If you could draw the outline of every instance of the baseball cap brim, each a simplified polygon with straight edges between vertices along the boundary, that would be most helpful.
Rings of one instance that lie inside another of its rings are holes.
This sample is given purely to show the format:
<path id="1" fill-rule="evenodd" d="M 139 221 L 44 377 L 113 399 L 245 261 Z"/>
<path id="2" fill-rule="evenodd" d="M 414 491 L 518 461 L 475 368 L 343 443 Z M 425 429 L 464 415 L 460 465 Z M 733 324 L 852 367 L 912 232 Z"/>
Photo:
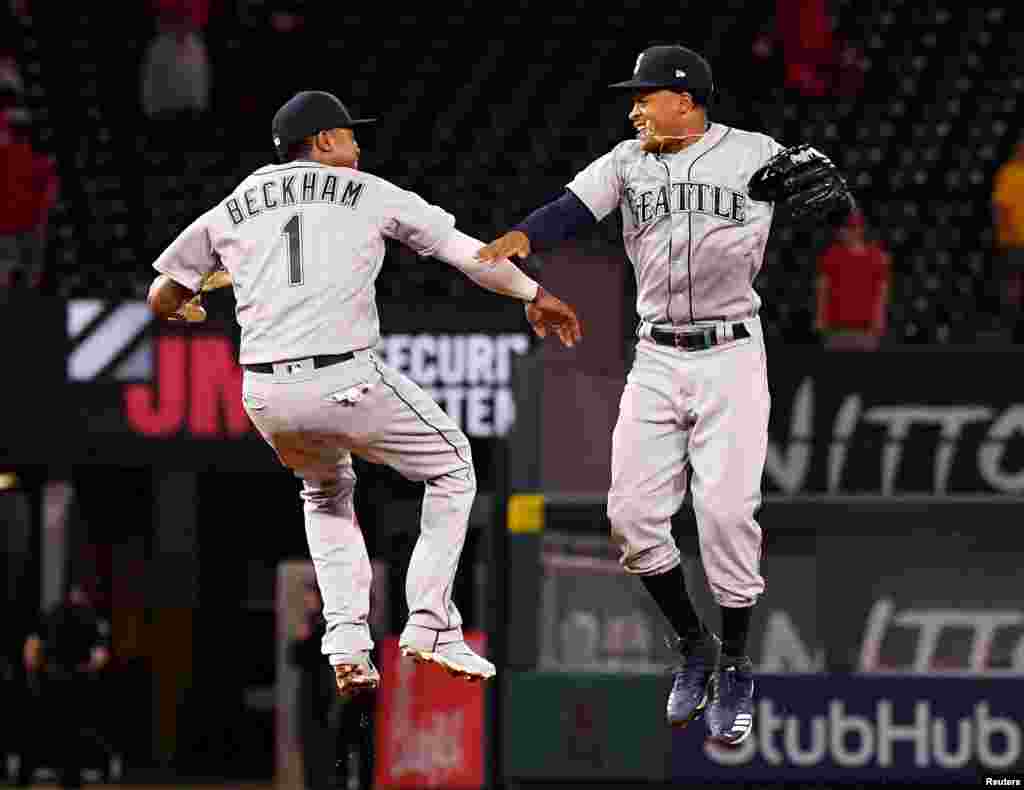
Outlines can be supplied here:
<path id="1" fill-rule="evenodd" d="M 622 90 L 655 89 L 690 90 L 685 84 L 675 83 L 668 83 L 660 81 L 630 80 L 609 85 L 608 88 Z"/>
<path id="2" fill-rule="evenodd" d="M 371 124 L 377 122 L 378 118 L 365 118 L 363 119 L 354 119 L 349 123 L 342 127 L 341 128 L 353 127 Z"/>

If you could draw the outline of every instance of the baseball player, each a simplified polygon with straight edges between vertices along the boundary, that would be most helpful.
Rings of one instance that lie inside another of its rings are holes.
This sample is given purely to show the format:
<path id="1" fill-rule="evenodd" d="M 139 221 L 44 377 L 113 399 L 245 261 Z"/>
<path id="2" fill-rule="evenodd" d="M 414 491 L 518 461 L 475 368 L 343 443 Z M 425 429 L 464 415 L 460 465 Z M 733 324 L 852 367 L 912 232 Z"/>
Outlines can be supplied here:
<path id="1" fill-rule="evenodd" d="M 486 261 L 526 255 L 570 237 L 620 209 L 625 247 L 637 280 L 639 325 L 635 361 L 626 383 L 613 436 L 612 479 L 607 506 L 613 540 L 620 546 L 622 567 L 639 576 L 676 632 L 674 643 L 682 657 L 667 704 L 667 721 L 684 727 L 708 707 L 707 724 L 713 738 L 734 745 L 752 732 L 754 681 L 746 647 L 751 611 L 765 587 L 760 571 L 761 531 L 755 516 L 761 502 L 761 480 L 766 455 L 770 397 L 759 308 L 761 301 L 751 284 L 762 263 L 776 200 L 804 211 L 830 208 L 846 199 L 845 184 L 826 157 L 805 146 L 785 150 L 770 137 L 709 122 L 707 106 L 714 92 L 711 68 L 702 56 L 681 46 L 653 46 L 638 56 L 632 80 L 610 86 L 633 95 L 629 117 L 637 133 L 579 172 L 559 198 L 529 215 L 522 223 L 484 248 L 478 257 Z M 701 622 L 687 594 L 670 522 L 690 486 L 705 574 L 721 612 L 721 640 Z M 541 316 L 526 308 L 531 322 Z"/>
<path id="2" fill-rule="evenodd" d="M 307 538 L 323 598 L 327 630 L 321 646 L 334 668 L 340 693 L 376 687 L 380 677 L 369 656 L 373 645 L 368 625 L 371 567 L 362 535 L 354 521 L 352 454 L 392 467 L 409 479 L 425 482 L 420 534 L 410 561 L 406 588 L 410 617 L 400 636 L 401 653 L 471 680 L 493 677 L 495 666 L 469 649 L 463 638 L 460 614 L 451 599 L 453 581 L 465 538 L 476 482 L 468 439 L 447 414 L 414 382 L 382 363 L 373 350 L 381 337 L 373 284 L 383 265 L 386 238 L 399 240 L 423 256 L 433 256 L 450 263 L 486 289 L 524 301 L 536 308 L 534 326 L 553 332 L 569 347 L 582 337 L 574 310 L 547 292 L 507 259 L 482 263 L 473 256 L 484 244 L 455 229 L 453 216 L 416 195 L 358 169 L 360 151 L 353 130 L 376 119 L 354 119 L 337 97 L 325 92 L 301 92 L 284 104 L 273 118 L 273 139 L 281 164 L 264 166 L 245 178 L 232 193 L 188 226 L 152 264 L 159 272 L 150 289 L 149 304 L 158 317 L 196 320 L 193 299 L 222 265 L 233 288 L 241 333 L 240 362 L 244 368 L 243 401 L 249 417 L 284 465 L 302 479 Z"/>

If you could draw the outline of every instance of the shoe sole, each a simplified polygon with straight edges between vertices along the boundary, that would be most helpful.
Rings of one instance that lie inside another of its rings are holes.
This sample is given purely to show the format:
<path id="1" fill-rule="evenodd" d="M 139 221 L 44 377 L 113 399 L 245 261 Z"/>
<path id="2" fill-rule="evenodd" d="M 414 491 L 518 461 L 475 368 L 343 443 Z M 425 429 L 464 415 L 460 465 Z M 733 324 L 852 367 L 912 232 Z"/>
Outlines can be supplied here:
<path id="1" fill-rule="evenodd" d="M 403 656 L 412 658 L 417 664 L 434 664 L 444 669 L 451 676 L 471 682 L 479 682 L 495 676 L 494 670 L 487 673 L 470 670 L 438 653 L 427 651 L 423 651 L 408 647 L 404 647 L 400 650 Z"/>
<path id="2" fill-rule="evenodd" d="M 710 740 L 719 745 L 725 747 L 732 747 L 739 746 L 752 734 L 752 726 L 743 734 L 735 739 L 730 739 L 726 736 L 711 736 Z"/>
<path id="3" fill-rule="evenodd" d="M 364 668 L 360 665 L 338 665 L 335 667 L 336 683 L 339 695 L 346 696 L 361 692 L 376 690 L 381 682 L 379 676 L 370 676 L 361 674 Z"/>

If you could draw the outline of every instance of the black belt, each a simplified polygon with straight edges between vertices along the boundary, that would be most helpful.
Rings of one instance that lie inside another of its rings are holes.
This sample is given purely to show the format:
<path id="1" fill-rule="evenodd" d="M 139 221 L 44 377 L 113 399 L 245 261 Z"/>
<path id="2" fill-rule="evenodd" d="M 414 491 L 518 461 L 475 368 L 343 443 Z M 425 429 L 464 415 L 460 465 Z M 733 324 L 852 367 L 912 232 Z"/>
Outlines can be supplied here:
<path id="1" fill-rule="evenodd" d="M 736 323 L 732 325 L 733 335 L 731 339 L 719 338 L 715 326 L 704 327 L 680 332 L 651 328 L 651 339 L 658 344 L 675 347 L 685 350 L 702 350 L 734 340 L 749 338 L 750 334 L 746 327 L 743 323 Z"/>
<path id="2" fill-rule="evenodd" d="M 342 354 L 312 356 L 314 369 L 322 368 L 343 362 L 351 360 L 355 358 L 354 352 L 346 352 Z M 255 363 L 242 366 L 248 371 L 260 373 L 273 373 L 274 365 L 279 363 Z M 294 360 L 282 360 L 281 362 L 296 361 Z"/>

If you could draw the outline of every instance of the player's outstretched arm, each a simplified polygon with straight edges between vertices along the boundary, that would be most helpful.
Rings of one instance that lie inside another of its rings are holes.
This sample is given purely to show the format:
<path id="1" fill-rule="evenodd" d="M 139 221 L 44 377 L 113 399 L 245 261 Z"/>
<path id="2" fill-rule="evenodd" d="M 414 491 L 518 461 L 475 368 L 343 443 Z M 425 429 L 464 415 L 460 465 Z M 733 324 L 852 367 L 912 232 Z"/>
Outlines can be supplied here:
<path id="1" fill-rule="evenodd" d="M 543 339 L 549 331 L 554 332 L 564 345 L 571 347 L 582 338 L 582 332 L 579 320 L 573 308 L 547 291 L 504 256 L 488 263 L 480 260 L 478 253 L 482 246 L 481 242 L 457 230 L 453 230 L 446 240 L 433 252 L 434 256 L 458 268 L 478 285 L 493 292 L 516 298 L 528 303 L 527 316 L 536 334 Z"/>
<path id="2" fill-rule="evenodd" d="M 479 260 L 486 262 L 514 256 L 525 258 L 531 251 L 547 248 L 576 235 L 581 231 L 596 224 L 597 219 L 587 206 L 568 188 L 558 199 L 534 211 L 519 225 L 481 249 L 477 256 Z"/>

